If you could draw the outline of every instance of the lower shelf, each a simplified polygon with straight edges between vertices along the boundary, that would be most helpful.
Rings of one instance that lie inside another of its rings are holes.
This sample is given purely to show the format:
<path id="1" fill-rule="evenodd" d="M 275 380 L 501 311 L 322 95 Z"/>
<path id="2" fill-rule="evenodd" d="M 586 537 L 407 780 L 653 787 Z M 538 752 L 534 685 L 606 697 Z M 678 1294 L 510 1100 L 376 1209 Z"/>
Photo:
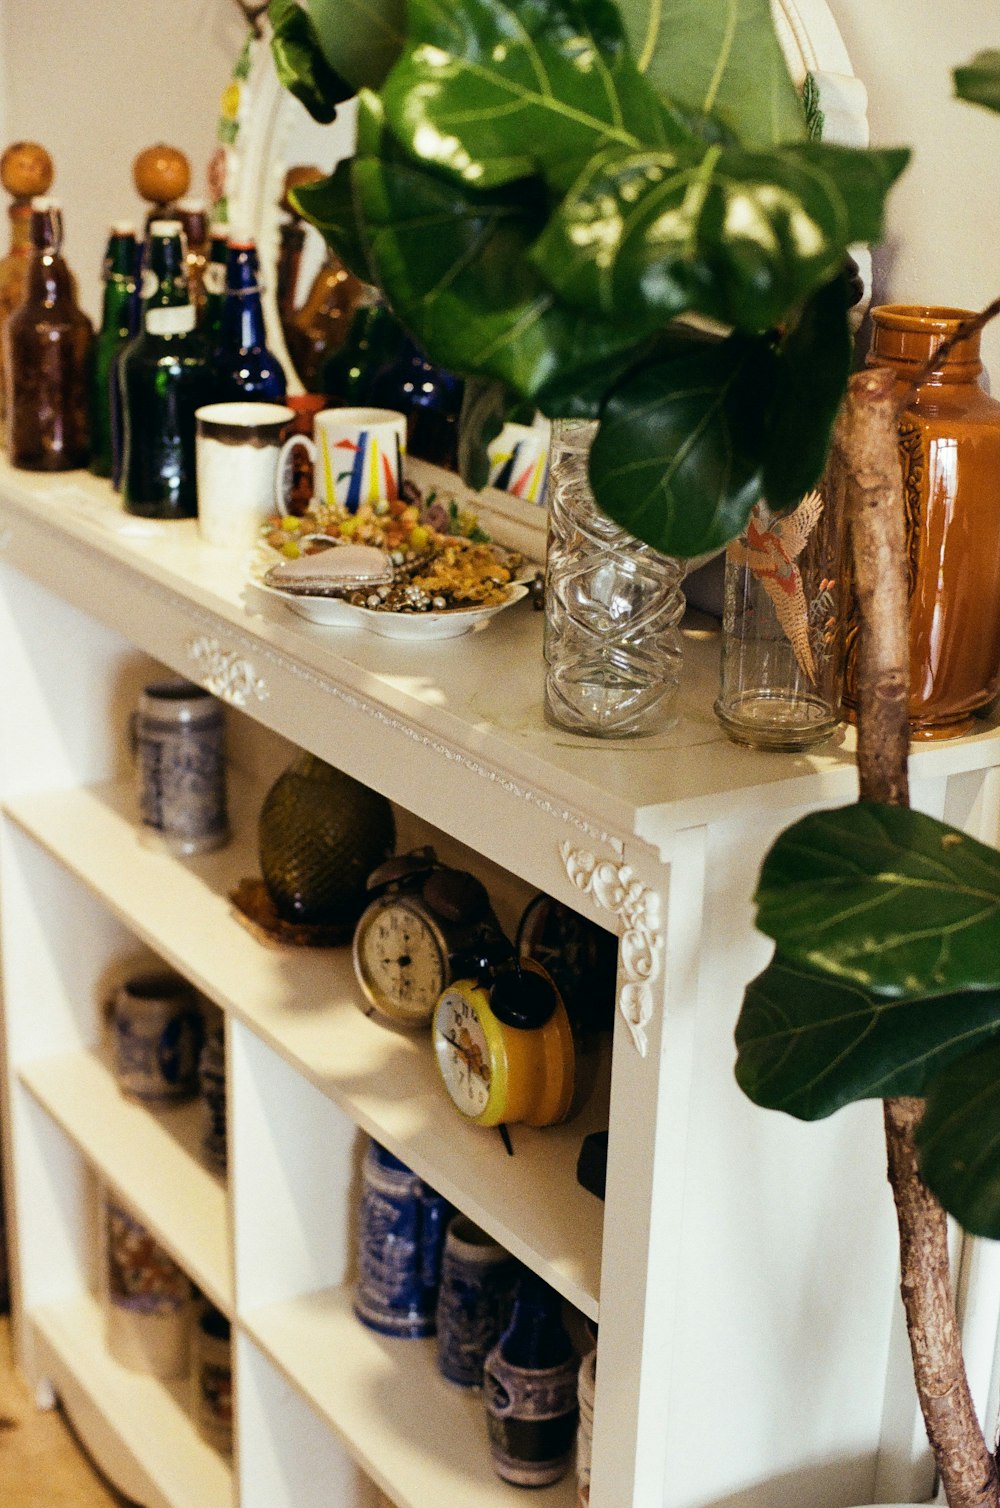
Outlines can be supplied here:
<path id="1" fill-rule="evenodd" d="M 242 1328 L 339 1436 L 365 1473 L 402 1508 L 525 1508 L 526 1492 L 503 1483 L 492 1470 L 481 1394 L 453 1387 L 438 1373 L 433 1341 L 396 1340 L 378 1335 L 359 1323 L 352 1311 L 350 1292 L 335 1288 L 251 1313 Z M 529 1493 L 532 1508 L 569 1508 L 577 1501 L 573 1469 L 558 1485 Z"/>
<path id="2" fill-rule="evenodd" d="M 105 1349 L 103 1313 L 97 1300 L 88 1295 L 35 1309 L 30 1316 L 40 1373 L 50 1379 L 77 1431 L 103 1471 L 125 1495 L 150 1508 L 231 1508 L 233 1497 L 231 1464 L 200 1437 L 188 1409 L 189 1381 L 168 1384 L 121 1367 Z"/>
<path id="3" fill-rule="evenodd" d="M 20 1071 L 21 1082 L 99 1171 L 115 1187 L 212 1302 L 228 1314 L 233 1310 L 226 1186 L 224 1179 L 209 1169 L 201 1159 L 202 1113 L 199 1102 L 157 1107 L 135 1103 L 123 1096 L 109 1067 L 97 1052 L 76 1052 L 33 1061 Z"/>

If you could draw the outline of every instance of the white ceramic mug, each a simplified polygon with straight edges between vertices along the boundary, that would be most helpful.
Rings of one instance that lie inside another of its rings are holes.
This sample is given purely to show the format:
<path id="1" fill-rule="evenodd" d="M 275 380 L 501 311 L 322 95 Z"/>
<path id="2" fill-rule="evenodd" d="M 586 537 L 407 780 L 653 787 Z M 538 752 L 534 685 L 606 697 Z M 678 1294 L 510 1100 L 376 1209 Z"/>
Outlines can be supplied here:
<path id="1" fill-rule="evenodd" d="M 260 525 L 273 512 L 275 481 L 279 455 L 295 415 L 292 409 L 276 403 L 230 402 L 206 405 L 196 410 L 196 462 L 199 532 L 207 543 L 230 550 L 245 550 L 254 544 Z"/>
<path id="2" fill-rule="evenodd" d="M 405 415 L 397 411 L 377 408 L 347 407 L 321 411 L 314 419 L 314 438 L 296 434 L 282 447 L 277 470 L 275 502 L 280 513 L 288 512 L 290 458 L 295 445 L 304 445 L 313 463 L 315 496 L 319 502 L 355 513 L 361 505 L 397 499 L 402 485 L 407 432 Z"/>

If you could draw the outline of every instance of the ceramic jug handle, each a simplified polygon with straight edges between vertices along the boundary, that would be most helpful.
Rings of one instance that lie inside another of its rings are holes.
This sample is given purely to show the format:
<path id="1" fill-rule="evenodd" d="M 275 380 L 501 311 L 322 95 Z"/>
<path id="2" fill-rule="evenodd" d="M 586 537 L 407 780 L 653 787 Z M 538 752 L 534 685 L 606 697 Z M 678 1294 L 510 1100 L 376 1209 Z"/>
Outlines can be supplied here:
<path id="1" fill-rule="evenodd" d="M 292 477 L 285 474 L 290 472 L 289 459 L 295 446 L 305 447 L 315 474 L 317 450 L 316 443 L 309 435 L 293 434 L 284 442 L 279 452 L 275 471 L 274 498 L 276 510 L 282 516 L 289 515 Z"/>

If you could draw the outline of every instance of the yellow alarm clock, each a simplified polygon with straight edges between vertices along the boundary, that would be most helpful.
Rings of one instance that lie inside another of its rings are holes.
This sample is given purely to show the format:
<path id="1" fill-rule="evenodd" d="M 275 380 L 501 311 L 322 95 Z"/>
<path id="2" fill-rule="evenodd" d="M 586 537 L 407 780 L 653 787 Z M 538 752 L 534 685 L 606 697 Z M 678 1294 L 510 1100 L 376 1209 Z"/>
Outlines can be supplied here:
<path id="1" fill-rule="evenodd" d="M 499 967 L 488 984 L 471 979 L 459 979 L 443 990 L 434 1009 L 432 1029 L 437 1064 L 446 1089 L 455 1107 L 468 1119 L 484 1127 L 521 1123 L 540 1128 L 565 1119 L 573 1101 L 575 1069 L 574 1042 L 566 1009 L 549 975 L 533 961 L 524 960 Z"/>

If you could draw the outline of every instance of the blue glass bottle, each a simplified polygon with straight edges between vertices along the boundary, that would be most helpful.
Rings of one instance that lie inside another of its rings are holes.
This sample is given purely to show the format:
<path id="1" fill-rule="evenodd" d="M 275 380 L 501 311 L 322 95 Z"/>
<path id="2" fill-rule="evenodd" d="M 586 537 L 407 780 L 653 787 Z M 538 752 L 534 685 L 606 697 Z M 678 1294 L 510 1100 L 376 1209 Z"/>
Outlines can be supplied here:
<path id="1" fill-rule="evenodd" d="M 403 412 L 407 419 L 407 448 L 410 455 L 452 470 L 458 469 L 458 434 L 464 387 L 462 380 L 432 363 L 409 337 L 405 337 L 387 364 L 377 371 L 372 382 L 370 400 L 374 405 Z"/>
<path id="2" fill-rule="evenodd" d="M 510 1323 L 484 1364 L 484 1400 L 493 1466 L 500 1477 L 518 1486 L 541 1487 L 559 1480 L 568 1468 L 575 1441 L 578 1416 L 577 1383 L 578 1363 L 572 1341 L 562 1321 L 560 1297 L 533 1272 L 523 1269 Z"/>
<path id="3" fill-rule="evenodd" d="M 285 374 L 277 357 L 267 348 L 255 241 L 248 239 L 231 239 L 227 253 L 226 292 L 221 317 L 219 342 L 213 362 L 217 384 L 217 401 L 278 401 L 286 395 Z"/>

